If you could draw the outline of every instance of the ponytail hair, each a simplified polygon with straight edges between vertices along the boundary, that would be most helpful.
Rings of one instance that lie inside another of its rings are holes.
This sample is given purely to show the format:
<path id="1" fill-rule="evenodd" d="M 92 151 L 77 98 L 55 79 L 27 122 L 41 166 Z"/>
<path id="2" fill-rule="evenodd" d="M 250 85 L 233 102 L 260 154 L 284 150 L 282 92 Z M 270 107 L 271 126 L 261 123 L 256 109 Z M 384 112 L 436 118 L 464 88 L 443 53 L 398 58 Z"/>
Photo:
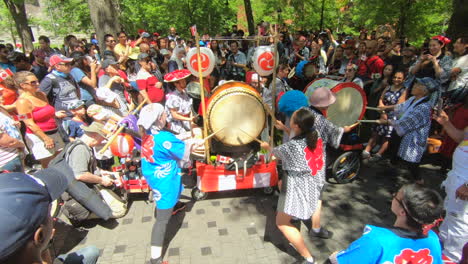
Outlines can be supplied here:
<path id="1" fill-rule="evenodd" d="M 316 148 L 318 137 L 318 133 L 315 128 L 314 126 L 315 120 L 315 118 L 311 111 L 310 111 L 306 109 L 302 108 L 298 110 L 293 114 L 293 122 L 298 125 L 301 131 L 301 134 L 297 136 L 304 136 L 306 140 L 307 145 L 310 150 L 314 150 Z"/>

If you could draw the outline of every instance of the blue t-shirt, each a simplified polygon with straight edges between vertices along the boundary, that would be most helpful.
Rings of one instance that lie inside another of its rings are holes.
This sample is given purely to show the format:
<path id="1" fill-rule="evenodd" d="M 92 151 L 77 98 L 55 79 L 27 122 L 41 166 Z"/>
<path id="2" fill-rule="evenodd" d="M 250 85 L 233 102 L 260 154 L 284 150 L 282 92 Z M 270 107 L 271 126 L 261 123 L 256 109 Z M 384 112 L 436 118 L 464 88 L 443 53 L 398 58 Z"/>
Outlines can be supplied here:
<path id="1" fill-rule="evenodd" d="M 184 157 L 185 149 L 185 143 L 175 137 L 172 133 L 165 131 L 161 131 L 157 134 L 151 135 L 144 139 L 142 146 L 142 172 L 149 185 L 153 190 L 158 209 L 168 209 L 174 207 L 183 189 L 181 178 L 181 170 L 177 162 Z"/>
<path id="2" fill-rule="evenodd" d="M 339 264 L 350 264 L 354 263 L 367 264 L 396 264 L 413 263 L 436 264 L 442 264 L 442 252 L 440 243 L 438 237 L 433 231 L 429 231 L 427 237 L 421 237 L 407 236 L 404 234 L 410 232 L 395 228 L 394 230 L 370 225 L 366 225 L 364 229 L 363 236 L 352 243 L 347 249 L 340 252 L 336 256 Z"/>
<path id="3" fill-rule="evenodd" d="M 86 101 L 94 100 L 93 95 L 95 95 L 95 91 L 94 88 L 89 86 L 82 82 L 82 79 L 86 76 L 84 72 L 80 69 L 76 67 L 74 67 L 70 72 L 70 74 L 77 83 L 79 85 L 80 89 L 81 100 Z"/>
<path id="4" fill-rule="evenodd" d="M 76 121 L 72 119 L 73 120 L 69 120 L 68 129 L 69 133 L 69 137 L 77 138 L 82 136 L 84 133 L 84 132 L 80 126 L 82 125 L 86 125 L 84 122 Z"/>
<path id="5" fill-rule="evenodd" d="M 9 62 L 6 63 L 0 62 L 0 67 L 4 69 L 8 69 L 7 68 L 11 70 L 14 73 L 16 73 L 16 68 L 13 63 Z"/>

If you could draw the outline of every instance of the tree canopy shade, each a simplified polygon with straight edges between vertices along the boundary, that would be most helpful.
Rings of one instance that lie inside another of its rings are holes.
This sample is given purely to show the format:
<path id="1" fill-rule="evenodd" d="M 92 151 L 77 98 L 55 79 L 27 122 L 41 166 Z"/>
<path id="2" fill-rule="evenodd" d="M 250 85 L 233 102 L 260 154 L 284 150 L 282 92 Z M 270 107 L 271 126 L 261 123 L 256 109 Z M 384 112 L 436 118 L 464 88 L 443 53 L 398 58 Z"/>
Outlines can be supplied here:
<path id="1" fill-rule="evenodd" d="M 23 45 L 24 49 L 28 52 L 33 50 L 32 35 L 30 29 L 28 25 L 28 20 L 24 3 L 24 1 L 16 0 L 3 0 L 10 13 L 12 17 L 15 22 L 16 29 Z"/>
<path id="2" fill-rule="evenodd" d="M 189 27 L 196 24 L 199 32 L 212 35 L 225 33 L 236 23 L 247 29 L 247 20 L 238 20 L 238 15 L 248 18 L 250 14 L 237 14 L 245 10 L 249 13 L 249 7 L 244 8 L 246 2 L 250 3 L 254 25 L 262 21 L 273 23 L 287 23 L 292 30 L 301 30 L 316 31 L 320 29 L 322 1 L 324 5 L 323 26 L 334 31 L 357 35 L 361 28 L 375 29 L 381 24 L 394 29 L 397 36 L 407 36 L 412 43 L 420 43 L 426 38 L 445 32 L 450 22 L 449 36 L 458 36 L 468 31 L 464 16 L 468 11 L 467 0 L 321 0 L 312 1 L 296 0 L 151 0 L 47 0 L 39 2 L 45 4 L 48 19 L 44 21 L 27 19 L 24 10 L 24 0 L 4 0 L 15 22 L 16 29 L 23 40 L 27 41 L 28 24 L 38 24 L 60 36 L 78 32 L 117 33 L 122 28 L 130 34 L 135 34 L 139 28 L 152 32 L 158 32 L 163 36 L 167 34 L 170 27 L 174 26 L 181 35 L 186 37 L 190 35 Z M 99 26 L 105 22 L 109 26 L 103 27 Z M 6 17 L 0 12 L 1 18 Z M 97 24 L 97 19 L 103 20 Z"/>
<path id="3" fill-rule="evenodd" d="M 235 24 L 236 18 L 236 14 L 233 8 L 228 4 L 226 0 L 184 0 L 180 1 L 166 0 L 153 0 L 149 1 L 133 0 L 120 0 L 121 16 L 120 16 L 122 24 L 125 30 L 132 33 L 141 28 L 153 32 L 158 32 L 162 35 L 167 35 L 170 27 L 175 27 L 180 34 L 187 37 L 190 33 L 189 27 L 196 24 L 199 32 L 213 34 L 222 33 L 227 29 L 231 27 L 231 24 Z"/>

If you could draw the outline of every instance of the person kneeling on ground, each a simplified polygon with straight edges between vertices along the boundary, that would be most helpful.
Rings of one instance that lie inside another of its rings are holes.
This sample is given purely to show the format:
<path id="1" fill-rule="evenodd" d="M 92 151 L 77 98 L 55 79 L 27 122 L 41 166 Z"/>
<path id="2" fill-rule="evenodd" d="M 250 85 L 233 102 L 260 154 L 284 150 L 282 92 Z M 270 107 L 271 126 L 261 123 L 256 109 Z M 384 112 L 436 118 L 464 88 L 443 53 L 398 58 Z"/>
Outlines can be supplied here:
<path id="1" fill-rule="evenodd" d="M 421 186 L 417 184 L 410 184 L 402 187 L 393 197 L 391 205 L 391 210 L 397 216 L 392 228 L 386 228 L 369 225 L 365 226 L 362 237 L 352 243 L 347 249 L 333 254 L 329 257 L 329 261 L 334 264 L 359 263 L 363 264 L 382 263 L 425 263 L 442 264 L 442 251 L 438 236 L 432 231 L 428 229 L 437 223 L 442 213 L 442 200 L 439 194 L 433 190 Z"/>
<path id="2" fill-rule="evenodd" d="M 80 126 L 84 133 L 84 135 L 67 145 L 63 154 L 64 158 L 73 171 L 75 178 L 75 182 L 68 187 L 67 192 L 71 197 L 64 197 L 66 201 L 64 207 L 68 218 L 72 221 L 80 221 L 96 217 L 91 212 L 97 215 L 97 217 L 106 220 L 110 218 L 118 218 L 124 216 L 126 212 L 126 204 L 118 200 L 112 192 L 106 189 L 100 189 L 98 185 L 108 187 L 114 184 L 114 180 L 109 177 L 110 172 L 106 175 L 104 171 L 97 172 L 96 162 L 92 148 L 100 144 L 104 140 L 106 136 L 103 131 L 104 126 L 100 123 L 94 122 L 88 126 Z M 88 197 L 88 195 L 92 195 L 95 199 Z M 59 155 L 57 159 L 61 158 Z M 79 184 L 80 182 L 85 184 Z M 80 198 L 85 197 L 85 199 Z"/>
<path id="3" fill-rule="evenodd" d="M 0 174 L 0 226 L 0 236 L 3 240 L 0 244 L 0 263 L 9 264 L 15 264 L 52 263 L 51 256 L 48 247 L 51 240 L 55 233 L 54 224 L 50 211 L 52 202 L 60 196 L 67 188 L 69 184 L 65 173 L 73 173 L 69 169 L 64 166 L 58 167 L 52 166 L 48 169 L 42 170 L 33 175 L 29 175 L 22 173 L 4 173 Z M 74 252 L 59 256 L 57 259 L 66 264 L 77 263 L 85 263 L 92 264 L 96 263 L 99 256 L 99 249 L 93 246 L 89 246 Z"/>

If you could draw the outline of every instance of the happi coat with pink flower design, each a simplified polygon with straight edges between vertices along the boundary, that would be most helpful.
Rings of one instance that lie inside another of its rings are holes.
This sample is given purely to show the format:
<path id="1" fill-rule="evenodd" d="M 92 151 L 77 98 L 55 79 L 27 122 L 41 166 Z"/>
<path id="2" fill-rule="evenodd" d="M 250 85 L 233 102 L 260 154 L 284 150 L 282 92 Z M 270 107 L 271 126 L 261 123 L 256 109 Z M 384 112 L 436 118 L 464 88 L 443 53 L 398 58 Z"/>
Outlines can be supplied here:
<path id="1" fill-rule="evenodd" d="M 273 153 L 276 157 L 282 160 L 282 165 L 283 169 L 286 173 L 281 191 L 284 198 L 280 196 L 278 210 L 300 219 L 309 219 L 316 209 L 321 190 L 324 184 L 325 174 L 325 168 L 326 168 L 323 150 L 323 140 L 319 136 L 315 149 L 310 149 L 306 143 L 305 137 L 297 136 L 286 143 L 274 148 Z"/>
<path id="2" fill-rule="evenodd" d="M 145 137 L 142 146 L 142 158 L 141 162 L 142 166 L 142 173 L 153 191 L 155 200 L 157 204 L 157 209 L 168 209 L 173 207 L 178 200 L 183 189 L 181 178 L 181 173 L 180 162 L 189 159 L 190 150 L 189 146 L 177 138 L 171 133 L 167 131 L 159 131 L 158 133 L 152 134 Z"/>

